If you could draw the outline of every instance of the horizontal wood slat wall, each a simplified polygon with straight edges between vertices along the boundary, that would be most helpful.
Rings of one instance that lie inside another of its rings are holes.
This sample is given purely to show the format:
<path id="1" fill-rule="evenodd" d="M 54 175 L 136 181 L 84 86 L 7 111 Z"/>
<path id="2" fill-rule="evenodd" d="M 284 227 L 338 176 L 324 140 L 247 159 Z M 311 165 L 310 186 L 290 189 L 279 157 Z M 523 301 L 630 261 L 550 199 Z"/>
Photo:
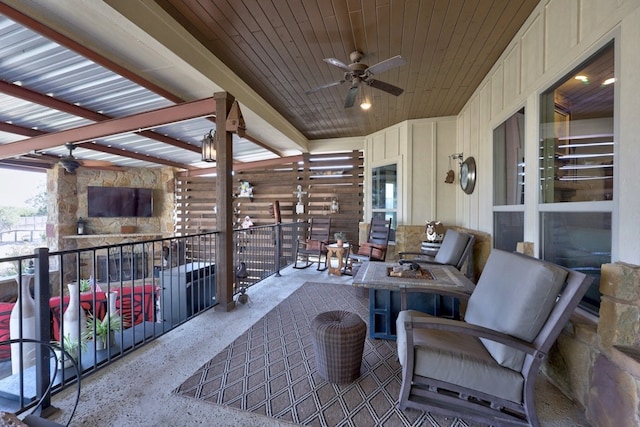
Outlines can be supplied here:
<path id="1" fill-rule="evenodd" d="M 308 221 L 310 217 L 330 215 L 332 219 L 332 233 L 339 231 L 347 232 L 347 241 L 358 242 L 358 223 L 363 220 L 363 191 L 364 159 L 361 151 L 355 150 L 350 152 L 326 154 L 304 155 L 301 164 L 291 162 L 267 168 L 236 172 L 234 176 L 237 183 L 233 205 L 236 222 L 236 229 L 240 227 L 245 216 L 249 215 L 254 225 L 266 225 L 275 223 L 271 209 L 275 201 L 279 201 L 282 223 Z M 216 215 L 214 211 L 216 200 L 216 177 L 199 177 L 178 177 L 176 183 L 176 234 L 183 235 L 216 230 Z M 305 210 L 304 214 L 295 214 L 295 207 L 298 200 L 295 194 L 298 184 L 306 194 L 302 198 Z M 253 188 L 253 197 L 238 197 L 240 181 L 248 181 Z M 339 204 L 339 213 L 330 213 L 330 207 L 334 197 Z"/>

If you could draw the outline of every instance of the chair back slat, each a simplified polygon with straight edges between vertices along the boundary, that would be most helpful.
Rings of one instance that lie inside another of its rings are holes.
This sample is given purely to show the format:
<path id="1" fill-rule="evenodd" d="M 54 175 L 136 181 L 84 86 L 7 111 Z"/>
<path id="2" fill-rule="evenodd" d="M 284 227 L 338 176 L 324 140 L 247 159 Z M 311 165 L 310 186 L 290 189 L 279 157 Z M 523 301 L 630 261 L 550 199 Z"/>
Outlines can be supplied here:
<path id="1" fill-rule="evenodd" d="M 369 232 L 368 242 L 383 245 L 387 245 L 389 240 L 390 235 L 391 223 L 391 219 L 387 220 L 374 218 L 371 221 Z"/>
<path id="2" fill-rule="evenodd" d="M 312 218 L 311 220 L 308 239 L 311 240 L 328 243 L 329 242 L 330 234 L 331 218 Z"/>

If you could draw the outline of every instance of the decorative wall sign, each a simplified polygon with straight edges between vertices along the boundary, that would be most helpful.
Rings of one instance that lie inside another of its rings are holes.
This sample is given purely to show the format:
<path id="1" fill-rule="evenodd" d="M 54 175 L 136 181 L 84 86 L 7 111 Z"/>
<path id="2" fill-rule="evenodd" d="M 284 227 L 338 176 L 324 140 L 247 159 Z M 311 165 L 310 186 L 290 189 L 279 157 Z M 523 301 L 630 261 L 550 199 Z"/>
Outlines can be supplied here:
<path id="1" fill-rule="evenodd" d="M 253 188 L 248 181 L 240 181 L 239 192 L 239 197 L 247 197 L 252 198 L 253 196 Z"/>
<path id="2" fill-rule="evenodd" d="M 302 201 L 303 194 L 304 195 L 308 193 L 302 190 L 301 184 L 297 185 L 297 189 L 293 193 L 298 199 L 298 201 L 296 205 L 295 212 L 297 214 L 303 214 L 304 212 L 304 205 Z"/>

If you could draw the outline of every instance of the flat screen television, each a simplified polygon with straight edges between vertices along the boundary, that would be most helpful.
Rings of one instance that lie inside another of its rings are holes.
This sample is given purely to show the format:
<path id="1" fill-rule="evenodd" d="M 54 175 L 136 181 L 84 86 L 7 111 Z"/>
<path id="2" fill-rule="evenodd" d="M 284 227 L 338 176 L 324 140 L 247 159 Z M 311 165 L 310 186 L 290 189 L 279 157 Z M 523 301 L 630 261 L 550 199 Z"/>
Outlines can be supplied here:
<path id="1" fill-rule="evenodd" d="M 153 189 L 145 188 L 88 186 L 87 190 L 88 206 L 88 217 L 153 217 Z"/>

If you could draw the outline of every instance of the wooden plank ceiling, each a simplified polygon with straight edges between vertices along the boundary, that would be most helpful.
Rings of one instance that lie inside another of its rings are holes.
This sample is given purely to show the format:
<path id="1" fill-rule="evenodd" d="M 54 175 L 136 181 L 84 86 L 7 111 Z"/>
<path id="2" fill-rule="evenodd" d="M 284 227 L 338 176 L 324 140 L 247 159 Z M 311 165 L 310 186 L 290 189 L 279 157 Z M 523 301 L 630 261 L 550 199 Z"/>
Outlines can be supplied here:
<path id="1" fill-rule="evenodd" d="M 369 0 L 321 0 L 315 1 L 251 0 L 155 0 L 159 5 L 275 108 L 309 139 L 349 137 L 366 135 L 408 119 L 454 115 L 458 113 L 536 6 L 539 0 L 425 0 L 421 1 Z M 372 98 L 373 107 L 366 112 L 357 107 L 344 108 L 345 98 L 351 83 L 347 82 L 306 95 L 307 90 L 343 79 L 344 70 L 324 62 L 323 58 L 334 58 L 349 65 L 349 54 L 356 50 L 363 52 L 362 63 L 372 65 L 400 54 L 408 63 L 376 75 L 377 79 L 404 89 L 404 93 L 397 97 L 368 86 L 360 86 L 360 95 Z"/>

